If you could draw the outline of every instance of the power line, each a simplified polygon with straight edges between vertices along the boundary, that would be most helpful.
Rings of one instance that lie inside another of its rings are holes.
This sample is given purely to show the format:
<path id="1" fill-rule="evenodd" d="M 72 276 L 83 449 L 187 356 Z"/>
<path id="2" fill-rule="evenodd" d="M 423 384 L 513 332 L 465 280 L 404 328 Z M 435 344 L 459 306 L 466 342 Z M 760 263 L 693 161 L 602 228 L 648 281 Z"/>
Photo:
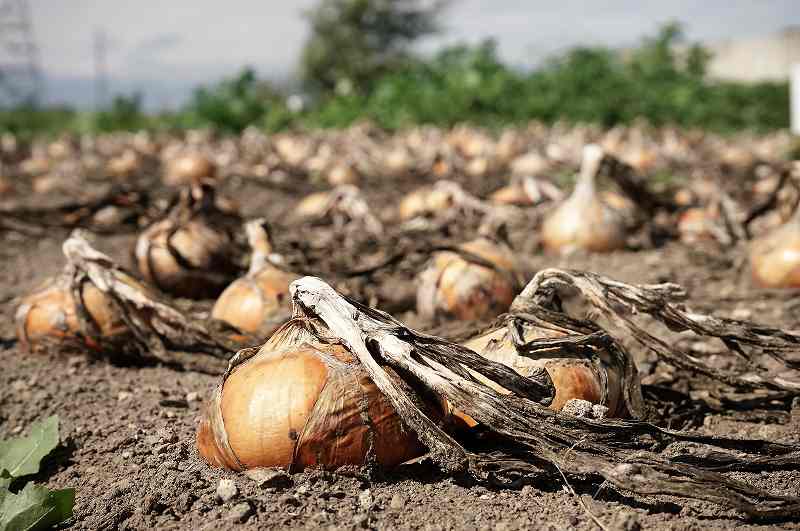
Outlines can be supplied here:
<path id="1" fill-rule="evenodd" d="M 27 0 L 0 0 L 0 104 L 18 105 L 27 103 L 36 104 L 41 100 L 44 88 L 39 62 L 39 52 L 34 38 L 30 7 Z"/>

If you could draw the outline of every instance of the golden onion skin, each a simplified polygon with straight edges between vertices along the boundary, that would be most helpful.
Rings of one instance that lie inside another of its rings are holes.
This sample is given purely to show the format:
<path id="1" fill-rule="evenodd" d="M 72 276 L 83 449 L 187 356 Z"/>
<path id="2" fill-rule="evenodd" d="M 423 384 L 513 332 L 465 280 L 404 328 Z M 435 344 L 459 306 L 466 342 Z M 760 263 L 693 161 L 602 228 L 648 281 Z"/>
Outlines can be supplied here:
<path id="1" fill-rule="evenodd" d="M 462 344 L 486 358 L 504 364 L 523 376 L 529 377 L 540 368 L 546 369 L 553 383 L 556 393 L 549 408 L 559 412 L 569 400 L 576 399 L 586 400 L 595 404 L 603 403 L 608 408 L 607 417 L 628 417 L 629 413 L 624 398 L 621 375 L 606 363 L 602 363 L 607 381 L 605 397 L 601 375 L 589 360 L 583 358 L 563 357 L 540 358 L 535 359 L 519 355 L 505 328 L 499 328 L 473 338 Z M 564 337 L 562 332 L 529 327 L 525 329 L 524 340 L 531 341 L 535 339 Z M 503 394 L 511 393 L 494 382 L 473 371 L 473 375 L 485 384 Z M 470 427 L 476 424 L 472 417 L 454 409 L 451 414 L 460 418 Z"/>
<path id="2" fill-rule="evenodd" d="M 224 321 L 244 332 L 255 333 L 259 331 L 266 321 L 278 314 L 280 310 L 289 308 L 289 284 L 300 276 L 268 266 L 257 273 L 238 279 L 225 289 L 216 302 L 211 313 L 212 318 Z"/>
<path id="3" fill-rule="evenodd" d="M 584 148 L 583 161 L 579 180 L 571 196 L 547 216 L 542 225 L 541 238 L 544 249 L 551 253 L 565 253 L 580 249 L 592 252 L 608 252 L 624 248 L 627 240 L 627 233 L 623 217 L 598 194 L 595 188 L 595 178 L 603 158 L 603 151 L 597 145 L 589 145 Z"/>
<path id="4" fill-rule="evenodd" d="M 144 231 L 138 238 L 135 249 L 135 257 L 138 268 L 143 277 L 163 291 L 178 296 L 199 299 L 215 297 L 221 293 L 235 274 L 237 267 L 232 261 L 231 254 L 232 240 L 226 233 L 213 229 L 201 219 L 194 219 L 180 225 L 168 218 L 154 224 Z"/>
<path id="5" fill-rule="evenodd" d="M 191 153 L 189 154 L 181 155 L 169 161 L 166 166 L 163 178 L 164 183 L 169 186 L 181 186 L 190 184 L 204 180 L 214 178 L 216 173 L 216 165 L 206 156 L 199 153 Z"/>
<path id="6" fill-rule="evenodd" d="M 62 277 L 47 283 L 44 288 L 23 299 L 15 315 L 17 335 L 24 348 L 33 350 L 51 343 L 74 342 L 79 345 L 95 350 L 101 350 L 103 344 L 109 341 L 123 341 L 129 336 L 130 332 L 122 317 L 122 313 L 110 297 L 87 280 L 82 280 L 79 291 L 80 300 L 76 301 L 75 296 L 68 283 Z"/>
<path id="7" fill-rule="evenodd" d="M 464 320 L 480 320 L 490 318 L 507 311 L 516 294 L 516 283 L 514 277 L 517 267 L 509 249 L 497 244 L 486 238 L 479 238 L 459 246 L 466 252 L 477 256 L 496 266 L 498 270 L 471 261 L 457 252 L 445 251 L 435 253 L 426 267 L 420 274 L 418 279 L 417 306 L 418 313 L 424 318 L 429 320 L 445 315 Z"/>
<path id="8" fill-rule="evenodd" d="M 796 214 L 786 223 L 774 231 L 752 242 L 749 253 L 750 257 L 751 271 L 754 282 L 759 286 L 771 288 L 800 288 L 800 221 Z"/>
<path id="9" fill-rule="evenodd" d="M 237 366 L 217 390 L 198 429 L 197 443 L 200 454 L 210 465 L 238 470 L 260 467 L 277 467 L 298 471 L 310 466 L 332 469 L 347 465 L 363 465 L 371 453 L 377 463 L 385 467 L 391 467 L 423 454 L 425 450 L 413 432 L 406 429 L 386 398 L 371 381 L 359 363 L 341 346 L 304 343 L 281 349 L 272 339 L 252 358 Z"/>

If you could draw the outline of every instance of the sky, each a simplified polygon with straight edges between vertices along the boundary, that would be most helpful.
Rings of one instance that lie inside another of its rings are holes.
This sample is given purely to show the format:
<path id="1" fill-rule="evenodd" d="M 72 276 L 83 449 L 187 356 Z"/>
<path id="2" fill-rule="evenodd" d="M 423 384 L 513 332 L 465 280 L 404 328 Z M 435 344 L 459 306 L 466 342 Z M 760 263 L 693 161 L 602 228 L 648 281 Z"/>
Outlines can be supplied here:
<path id="1" fill-rule="evenodd" d="M 84 107 L 92 105 L 94 66 L 92 47 L 96 32 L 106 34 L 106 58 L 110 93 L 141 91 L 149 108 L 173 107 L 185 101 L 193 87 L 232 75 L 247 65 L 254 67 L 261 76 L 282 81 L 291 77 L 309 31 L 302 12 L 317 3 L 313 0 L 235 0 L 215 1 L 189 0 L 29 0 L 42 68 L 47 84 L 46 100 L 50 102 L 65 102 Z M 454 0 L 442 16 L 444 33 L 421 44 L 423 52 L 458 42 L 478 42 L 488 37 L 496 38 L 502 58 L 517 66 L 530 67 L 556 52 L 576 45 L 599 44 L 615 47 L 629 46 L 671 19 L 684 22 L 688 39 L 711 42 L 729 38 L 771 34 L 791 25 L 800 25 L 800 0 L 672 0 L 665 2 L 634 0 L 611 0 L 603 2 L 566 0 Z"/>

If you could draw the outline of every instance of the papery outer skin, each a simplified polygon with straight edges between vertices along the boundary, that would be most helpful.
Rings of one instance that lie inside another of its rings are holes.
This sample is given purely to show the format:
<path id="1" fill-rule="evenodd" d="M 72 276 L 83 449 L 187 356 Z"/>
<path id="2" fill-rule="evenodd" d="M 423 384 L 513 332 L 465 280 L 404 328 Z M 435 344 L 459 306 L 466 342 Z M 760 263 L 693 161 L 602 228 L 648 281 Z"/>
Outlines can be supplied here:
<path id="1" fill-rule="evenodd" d="M 507 365 L 523 376 L 529 376 L 541 368 L 547 369 L 557 392 L 549 408 L 558 411 L 571 399 L 582 399 L 594 403 L 602 403 L 605 394 L 604 405 L 609 408 L 607 415 L 611 417 L 625 417 L 629 415 L 624 403 L 622 383 L 618 374 L 607 366 L 604 367 L 607 379 L 606 393 L 604 392 L 602 379 L 589 360 L 581 358 L 565 357 L 561 358 L 550 357 L 535 359 L 519 355 L 510 339 L 506 328 L 498 328 L 466 341 L 463 345 L 491 360 Z M 562 338 L 564 334 L 556 331 L 526 327 L 524 341 L 542 338 Z M 474 376 L 488 386 L 503 394 L 509 394 L 508 390 L 476 372 L 471 371 Z M 476 422 L 463 412 L 454 411 L 453 414 L 460 417 L 470 426 L 474 426 Z"/>
<path id="2" fill-rule="evenodd" d="M 800 288 L 800 224 L 796 216 L 771 233 L 751 243 L 750 254 L 751 270 L 754 281 L 761 286 L 775 288 Z"/>
<path id="3" fill-rule="evenodd" d="M 418 280 L 417 308 L 421 316 L 427 319 L 432 319 L 439 315 L 450 315 L 463 320 L 478 320 L 493 317 L 507 310 L 515 295 L 514 275 L 517 268 L 514 259 L 509 250 L 484 238 L 480 238 L 459 246 L 464 250 L 496 265 L 500 271 L 474 263 L 455 252 L 445 251 L 435 253 L 430 262 L 420 274 Z"/>
<path id="4" fill-rule="evenodd" d="M 193 298 L 203 298 L 218 295 L 231 280 L 219 272 L 232 269 L 229 259 L 231 242 L 227 236 L 215 230 L 198 220 L 192 220 L 178 227 L 172 219 L 165 219 L 151 226 L 142 233 L 136 243 L 135 252 L 138 267 L 143 277 L 165 291 L 175 295 Z M 187 265 L 181 264 L 172 253 L 176 252 Z"/>
<path id="5" fill-rule="evenodd" d="M 212 317 L 226 322 L 243 331 L 253 333 L 258 332 L 266 320 L 273 316 L 282 308 L 289 310 L 289 284 L 299 276 L 269 266 L 254 274 L 249 274 L 235 281 L 223 291 L 212 309 Z"/>
<path id="6" fill-rule="evenodd" d="M 350 354 L 341 346 L 304 343 L 305 333 L 295 334 L 290 323 L 281 329 L 260 349 L 259 353 L 234 368 L 219 388 L 198 430 L 198 449 L 209 464 L 235 469 L 275 466 L 295 471 L 310 466 L 334 469 L 344 465 L 362 465 L 369 453 L 383 466 L 390 467 L 423 454 L 425 450 L 413 432 L 408 431 L 389 403 Z M 251 390 L 258 384 L 261 390 Z M 267 407 L 275 412 L 271 417 Z"/>

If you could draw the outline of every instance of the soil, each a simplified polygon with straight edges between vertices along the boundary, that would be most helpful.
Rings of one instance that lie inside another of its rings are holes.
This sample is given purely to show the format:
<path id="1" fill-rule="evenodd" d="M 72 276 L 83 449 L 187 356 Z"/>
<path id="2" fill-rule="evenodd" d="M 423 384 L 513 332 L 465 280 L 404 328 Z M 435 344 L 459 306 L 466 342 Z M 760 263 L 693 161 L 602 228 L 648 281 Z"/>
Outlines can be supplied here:
<path id="1" fill-rule="evenodd" d="M 219 377 L 160 366 L 124 366 L 78 353 L 49 352 L 33 355 L 23 353 L 16 342 L 13 320 L 18 298 L 61 269 L 63 232 L 53 231 L 38 240 L 12 232 L 0 233 L 3 266 L 0 272 L 0 438 L 22 433 L 33 420 L 58 413 L 62 443 L 34 480 L 53 488 L 74 487 L 78 490 L 74 516 L 64 527 L 79 529 L 269 529 L 281 528 L 470 529 L 611 529 L 730 529 L 800 528 L 800 520 L 753 523 L 734 513 L 707 503 L 664 497 L 641 497 L 619 492 L 592 481 L 548 479 L 514 489 L 494 490 L 443 476 L 425 457 L 392 471 L 304 472 L 263 487 L 242 474 L 211 468 L 197 454 L 193 437 L 203 406 Z M 691 248 L 672 242 L 657 249 L 555 258 L 525 251 L 529 271 L 547 267 L 586 269 L 628 282 L 678 282 L 690 291 L 689 306 L 719 316 L 743 318 L 790 329 L 799 328 L 800 308 L 793 293 L 753 288 L 746 268 L 738 267 L 741 250 L 725 255 L 703 246 Z M 754 437 L 800 444 L 800 403 L 764 404 L 757 412 L 716 411 L 700 407 L 680 417 L 673 413 L 687 404 L 677 404 L 651 419 L 661 424 L 713 434 Z M 382 288 L 369 295 L 363 279 L 337 280 L 337 286 L 388 309 L 414 326 L 430 326 L 420 321 L 406 295 L 414 292 L 410 272 L 397 267 L 392 274 L 378 274 L 371 280 Z M 243 216 L 264 215 L 277 222 L 289 211 L 296 195 L 244 183 L 231 183 L 227 190 L 241 205 Z M 737 474 L 738 478 L 776 493 L 800 496 L 800 471 Z M 644 381 L 680 390 L 682 375 L 642 355 L 639 362 Z M 96 244 L 121 263 L 129 265 L 133 234 L 104 235 Z M 216 495 L 221 479 L 235 483 L 236 495 L 225 503 Z M 388 204 L 385 190 L 366 189 L 374 204 Z M 295 257 L 300 252 L 278 237 L 278 250 Z M 296 239 L 326 242 L 325 234 L 306 232 Z M 391 194 L 413 187 L 404 182 Z M 316 264 L 307 260 L 303 267 L 313 269 Z M 473 191 L 485 194 L 488 184 Z M 317 264 L 322 272 L 331 264 Z M 466 322 L 461 329 L 477 326 Z"/>

